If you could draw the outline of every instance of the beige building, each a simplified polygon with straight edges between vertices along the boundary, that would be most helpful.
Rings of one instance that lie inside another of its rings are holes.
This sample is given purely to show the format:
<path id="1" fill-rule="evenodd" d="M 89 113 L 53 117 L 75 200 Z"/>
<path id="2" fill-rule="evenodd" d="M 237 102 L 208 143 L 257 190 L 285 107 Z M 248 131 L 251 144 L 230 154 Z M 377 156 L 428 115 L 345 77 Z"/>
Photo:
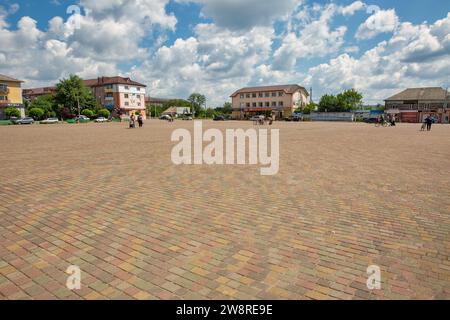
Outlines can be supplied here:
<path id="1" fill-rule="evenodd" d="M 279 120 L 291 116 L 297 108 L 306 106 L 310 101 L 310 96 L 308 92 L 305 88 L 298 85 L 280 85 L 276 86 L 250 87 L 241 89 L 231 95 L 232 101 L 232 106 L 233 110 L 232 115 L 233 119 L 247 119 L 257 115 L 263 115 L 272 116 Z"/>
<path id="2" fill-rule="evenodd" d="M 19 110 L 21 114 L 21 117 L 25 117 L 25 109 L 23 104 L 21 83 L 22 85 L 23 81 L 4 75 L 0 74 L 0 120 L 5 119 L 6 117 L 6 109 L 11 107 Z"/>

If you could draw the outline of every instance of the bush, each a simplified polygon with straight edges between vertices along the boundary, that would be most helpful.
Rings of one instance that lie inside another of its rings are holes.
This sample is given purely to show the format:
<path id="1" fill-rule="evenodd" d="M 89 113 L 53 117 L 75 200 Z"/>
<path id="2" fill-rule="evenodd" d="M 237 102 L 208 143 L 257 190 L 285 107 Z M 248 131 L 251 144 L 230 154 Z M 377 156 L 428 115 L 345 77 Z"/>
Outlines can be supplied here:
<path id="1" fill-rule="evenodd" d="M 98 111 L 97 116 L 100 117 L 108 118 L 110 117 L 110 113 L 109 110 L 105 109 L 102 109 Z"/>
<path id="2" fill-rule="evenodd" d="M 89 118 L 93 118 L 94 116 L 94 114 L 92 110 L 88 109 L 84 109 L 81 113 L 83 115 Z"/>
<path id="3" fill-rule="evenodd" d="M 39 108 L 33 108 L 29 110 L 28 114 L 31 118 L 32 117 L 37 120 L 41 119 L 44 116 L 45 112 L 43 109 Z"/>
<path id="4" fill-rule="evenodd" d="M 9 108 L 6 108 L 5 113 L 6 117 L 9 118 L 15 117 L 17 118 L 21 116 L 21 113 L 19 109 L 11 107 L 7 107 Z"/>

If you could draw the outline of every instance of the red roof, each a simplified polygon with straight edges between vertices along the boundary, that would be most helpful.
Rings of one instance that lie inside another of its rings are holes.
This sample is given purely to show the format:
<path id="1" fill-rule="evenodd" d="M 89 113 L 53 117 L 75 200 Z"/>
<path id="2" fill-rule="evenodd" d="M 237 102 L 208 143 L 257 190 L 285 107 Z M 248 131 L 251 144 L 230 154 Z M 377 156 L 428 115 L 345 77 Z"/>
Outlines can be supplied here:
<path id="1" fill-rule="evenodd" d="M 84 84 L 89 87 L 104 86 L 104 85 L 119 84 L 130 85 L 142 87 L 146 87 L 146 85 L 140 83 L 132 80 L 130 78 L 126 78 L 118 76 L 113 76 L 115 77 L 101 77 L 94 79 L 83 80 Z"/>

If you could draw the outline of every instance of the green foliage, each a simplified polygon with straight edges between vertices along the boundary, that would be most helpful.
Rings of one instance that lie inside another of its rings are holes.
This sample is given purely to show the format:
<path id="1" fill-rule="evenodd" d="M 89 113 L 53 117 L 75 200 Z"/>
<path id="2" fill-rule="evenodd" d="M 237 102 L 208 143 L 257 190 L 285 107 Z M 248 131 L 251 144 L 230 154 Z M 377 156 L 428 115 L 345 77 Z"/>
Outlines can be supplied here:
<path id="1" fill-rule="evenodd" d="M 194 112 L 195 110 L 195 115 L 197 115 L 201 114 L 203 107 L 206 102 L 206 97 L 203 95 L 199 93 L 192 93 L 188 99 L 189 102 L 191 106 L 193 106 Z"/>
<path id="2" fill-rule="evenodd" d="M 320 112 L 346 112 L 358 109 L 362 105 L 362 101 L 363 97 L 362 94 L 353 89 L 344 91 L 336 96 L 332 95 L 323 95 L 319 103 L 319 108 L 318 108 Z"/>
<path id="3" fill-rule="evenodd" d="M 94 112 L 92 110 L 88 109 L 84 109 L 81 113 L 83 115 L 89 118 L 93 118 L 94 116 Z"/>
<path id="4" fill-rule="evenodd" d="M 344 91 L 344 92 L 337 95 L 338 104 L 342 109 L 346 111 L 350 111 L 355 110 L 361 107 L 363 98 L 362 94 L 353 89 L 352 89 Z"/>
<path id="5" fill-rule="evenodd" d="M 227 115 L 232 114 L 232 104 L 229 102 L 225 102 L 227 103 L 224 103 L 223 107 L 215 109 L 217 114 L 222 115 Z"/>
<path id="6" fill-rule="evenodd" d="M 56 115 L 55 109 L 56 110 L 57 109 L 54 96 L 52 95 L 45 95 L 37 98 L 30 103 L 29 110 L 36 108 L 38 108 L 44 111 L 44 117 L 50 118 L 51 117 L 55 117 Z"/>
<path id="7" fill-rule="evenodd" d="M 301 113 L 305 114 L 309 114 L 314 111 L 317 110 L 318 106 L 318 105 L 312 102 L 311 102 L 303 108 L 300 108 L 295 111 Z"/>
<path id="8" fill-rule="evenodd" d="M 97 112 L 97 116 L 100 117 L 109 118 L 110 116 L 110 111 L 106 109 L 101 109 Z"/>
<path id="9" fill-rule="evenodd" d="M 83 84 L 82 79 L 76 75 L 72 75 L 67 79 L 63 79 L 57 84 L 57 88 L 55 97 L 55 101 L 57 105 L 61 105 L 69 109 L 72 114 L 78 114 L 78 102 L 81 109 L 95 109 L 97 106 L 97 102 L 92 94 L 91 90 Z"/>
<path id="10" fill-rule="evenodd" d="M 21 116 L 21 113 L 19 109 L 11 107 L 7 107 L 5 111 L 5 114 L 8 119 L 14 117 L 18 118 L 19 117 Z"/>
<path id="11" fill-rule="evenodd" d="M 28 111 L 28 115 L 36 120 L 40 120 L 44 117 L 45 113 L 45 111 L 43 109 L 39 108 L 32 108 Z"/>

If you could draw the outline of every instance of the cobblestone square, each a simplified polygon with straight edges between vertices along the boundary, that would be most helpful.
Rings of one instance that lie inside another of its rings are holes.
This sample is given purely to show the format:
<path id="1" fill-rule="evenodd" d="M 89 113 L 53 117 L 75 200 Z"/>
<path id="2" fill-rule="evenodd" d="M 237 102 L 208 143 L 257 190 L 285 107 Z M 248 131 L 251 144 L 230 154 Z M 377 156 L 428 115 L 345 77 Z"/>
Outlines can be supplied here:
<path id="1" fill-rule="evenodd" d="M 280 128 L 280 172 L 274 176 L 260 176 L 258 166 L 174 166 L 171 161 L 171 134 L 175 128 L 193 129 L 193 123 L 180 121 L 173 124 L 152 120 L 142 129 L 129 130 L 124 123 L 69 125 L 0 126 L 0 299 L 444 299 L 450 299 L 450 125 L 435 125 L 432 132 L 420 132 L 420 125 L 401 124 L 394 128 L 377 128 L 373 125 L 350 123 L 275 123 L 272 129 Z M 66 288 L 67 268 L 73 264 L 82 270 L 82 289 L 71 291 Z M 368 290 L 367 285 L 367 268 L 372 265 L 381 267 L 381 290 Z M 253 128 L 252 122 L 220 122 L 204 121 L 203 128 Z"/>

